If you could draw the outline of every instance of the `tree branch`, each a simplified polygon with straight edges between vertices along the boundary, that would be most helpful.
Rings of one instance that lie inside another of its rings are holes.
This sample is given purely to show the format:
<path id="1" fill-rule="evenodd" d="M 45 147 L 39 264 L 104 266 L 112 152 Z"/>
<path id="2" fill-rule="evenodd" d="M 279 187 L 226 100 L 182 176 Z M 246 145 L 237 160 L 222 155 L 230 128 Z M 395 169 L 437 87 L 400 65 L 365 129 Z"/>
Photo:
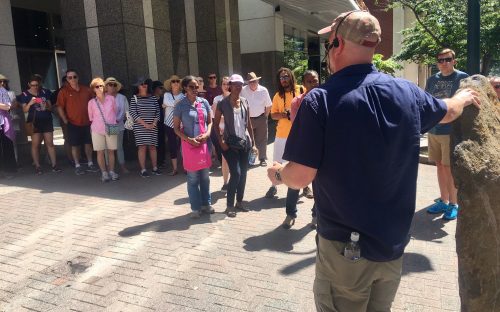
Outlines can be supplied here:
<path id="1" fill-rule="evenodd" d="M 426 1 L 424 0 L 417 2 L 413 5 L 408 1 L 402 0 L 397 0 L 393 2 L 399 2 L 401 3 L 403 7 L 407 7 L 412 11 L 415 16 L 417 21 L 425 31 L 426 32 L 430 35 L 437 44 L 443 47 L 445 46 L 444 42 L 439 39 L 423 22 L 420 17 L 418 13 L 418 7 Z"/>

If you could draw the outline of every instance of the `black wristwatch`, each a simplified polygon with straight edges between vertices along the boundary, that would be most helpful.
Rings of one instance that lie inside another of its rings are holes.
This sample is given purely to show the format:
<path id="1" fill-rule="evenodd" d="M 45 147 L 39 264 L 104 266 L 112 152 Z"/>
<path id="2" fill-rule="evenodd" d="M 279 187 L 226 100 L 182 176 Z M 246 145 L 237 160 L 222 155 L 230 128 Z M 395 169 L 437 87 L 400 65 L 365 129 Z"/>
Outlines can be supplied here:
<path id="1" fill-rule="evenodd" d="M 275 172 L 275 179 L 278 181 L 282 182 L 281 174 L 280 172 L 281 168 L 279 169 Z"/>

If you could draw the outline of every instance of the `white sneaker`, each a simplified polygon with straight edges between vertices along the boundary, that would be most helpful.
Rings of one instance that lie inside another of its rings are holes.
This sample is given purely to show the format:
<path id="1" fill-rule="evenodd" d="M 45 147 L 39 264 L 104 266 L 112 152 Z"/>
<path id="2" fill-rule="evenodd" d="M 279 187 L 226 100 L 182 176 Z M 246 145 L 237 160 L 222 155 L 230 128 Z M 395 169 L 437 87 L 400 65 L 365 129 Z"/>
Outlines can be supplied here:
<path id="1" fill-rule="evenodd" d="M 116 181 L 119 180 L 119 175 L 113 171 L 111 171 L 110 170 L 109 175 L 112 181 Z"/>
<path id="2" fill-rule="evenodd" d="M 110 177 L 108 173 L 109 172 L 103 172 L 101 177 L 101 181 L 104 182 L 108 182 L 110 181 Z"/>

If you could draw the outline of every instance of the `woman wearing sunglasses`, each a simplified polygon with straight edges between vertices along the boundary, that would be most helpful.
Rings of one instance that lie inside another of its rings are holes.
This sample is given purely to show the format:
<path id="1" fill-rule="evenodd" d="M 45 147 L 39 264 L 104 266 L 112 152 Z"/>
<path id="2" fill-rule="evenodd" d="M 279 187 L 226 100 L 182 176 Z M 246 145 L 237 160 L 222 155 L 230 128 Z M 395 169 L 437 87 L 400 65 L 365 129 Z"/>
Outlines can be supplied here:
<path id="1" fill-rule="evenodd" d="M 150 176 L 146 169 L 146 152 L 148 150 L 152 166 L 152 175 L 161 175 L 161 171 L 158 169 L 157 162 L 158 130 L 158 123 L 160 119 L 160 110 L 158 104 L 158 98 L 153 95 L 152 84 L 152 79 L 144 79 L 140 78 L 134 85 L 134 96 L 131 98 L 129 112 L 134 121 L 133 129 L 136 145 L 138 148 L 138 159 L 141 171 L 140 174 L 143 178 L 149 178 Z"/>
<path id="2" fill-rule="evenodd" d="M 127 99 L 125 95 L 119 93 L 122 87 L 121 83 L 113 77 L 108 77 L 105 81 L 105 90 L 106 94 L 113 96 L 115 99 L 117 111 L 117 115 L 116 118 L 119 129 L 119 132 L 117 138 L 117 156 L 118 162 L 120 166 L 121 173 L 129 173 L 129 172 L 125 165 L 125 160 L 123 146 L 123 142 L 125 127 L 124 128 L 125 113 L 129 108 L 129 104 Z"/>
<path id="3" fill-rule="evenodd" d="M 35 173 L 39 175 L 43 173 L 40 163 L 40 149 L 42 141 L 44 142 L 52 165 L 52 172 L 58 172 L 62 171 L 56 166 L 56 153 L 53 141 L 53 125 L 51 95 L 50 91 L 43 88 L 41 84 L 42 82 L 39 75 L 32 75 L 29 80 L 28 85 L 28 89 L 22 93 L 18 98 L 22 104 L 24 113 L 28 113 L 27 121 L 31 126 L 31 151 L 33 162 L 35 166 Z"/>
<path id="4" fill-rule="evenodd" d="M 92 80 L 90 87 L 95 97 L 88 102 L 88 109 L 89 119 L 91 123 L 91 132 L 93 148 L 97 153 L 97 161 L 102 174 L 101 181 L 104 182 L 115 181 L 119 179 L 119 175 L 114 172 L 115 162 L 115 151 L 117 148 L 117 134 L 109 133 L 109 125 L 117 125 L 117 112 L 115 100 L 113 96 L 104 94 L 105 85 L 102 78 L 97 77 Z M 105 153 L 107 154 L 108 166 L 106 166 Z"/>
<path id="5" fill-rule="evenodd" d="M 168 174 L 172 176 L 177 175 L 178 171 L 177 160 L 179 152 L 180 146 L 180 141 L 174 130 L 173 115 L 174 109 L 177 104 L 185 97 L 182 91 L 181 86 L 181 82 L 180 78 L 176 75 L 172 75 L 169 79 L 164 82 L 164 87 L 166 91 L 163 98 L 163 104 L 162 106 L 165 111 L 165 115 L 164 123 L 165 131 L 167 136 L 169 153 L 172 165 L 172 172 Z"/>
<path id="6" fill-rule="evenodd" d="M 173 116 L 174 131 L 179 136 L 182 141 L 183 164 L 184 168 L 187 172 L 187 188 L 192 211 L 191 218 L 199 218 L 202 212 L 211 214 L 215 211 L 211 206 L 211 197 L 209 189 L 210 184 L 209 175 L 209 169 L 211 165 L 211 155 L 209 145 L 208 145 L 212 124 L 211 108 L 207 100 L 198 96 L 198 90 L 199 86 L 198 82 L 194 76 L 187 76 L 182 79 L 181 85 L 186 96 L 175 106 Z"/>

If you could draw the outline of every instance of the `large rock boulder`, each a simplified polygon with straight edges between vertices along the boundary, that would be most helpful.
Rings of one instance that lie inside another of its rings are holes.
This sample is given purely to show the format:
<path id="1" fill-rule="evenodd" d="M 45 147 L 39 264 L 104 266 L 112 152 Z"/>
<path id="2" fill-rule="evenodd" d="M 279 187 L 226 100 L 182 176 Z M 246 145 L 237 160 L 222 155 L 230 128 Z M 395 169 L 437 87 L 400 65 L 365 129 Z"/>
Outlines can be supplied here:
<path id="1" fill-rule="evenodd" d="M 486 78 L 480 75 L 475 75 L 461 81 L 460 88 L 471 88 L 476 90 L 480 93 L 481 103 L 481 110 L 471 105 L 464 109 L 463 115 L 453 124 L 452 140 L 453 144 L 452 171 L 459 192 L 458 199 L 460 207 L 456 235 L 459 273 L 459 290 L 461 301 L 461 310 L 475 312 L 500 311 L 500 106 L 499 101 L 493 89 Z"/>

